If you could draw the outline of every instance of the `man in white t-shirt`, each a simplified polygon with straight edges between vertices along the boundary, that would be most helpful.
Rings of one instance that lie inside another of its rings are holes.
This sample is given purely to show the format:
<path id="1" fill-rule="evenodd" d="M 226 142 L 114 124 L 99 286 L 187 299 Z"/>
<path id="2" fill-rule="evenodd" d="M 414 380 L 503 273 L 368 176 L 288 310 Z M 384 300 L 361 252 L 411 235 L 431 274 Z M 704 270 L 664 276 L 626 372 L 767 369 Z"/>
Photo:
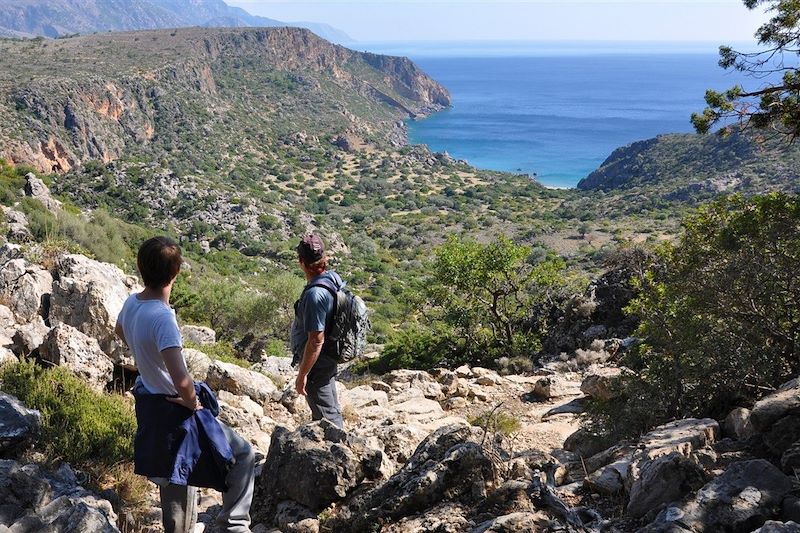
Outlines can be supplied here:
<path id="1" fill-rule="evenodd" d="M 143 243 L 138 253 L 137 264 L 146 288 L 140 293 L 131 295 L 125 303 L 117 321 L 116 332 L 132 349 L 139 374 L 135 388 L 136 394 L 167 395 L 166 400 L 194 411 L 202 408 L 182 352 L 182 341 L 174 310 L 169 305 L 171 291 L 182 264 L 181 249 L 175 241 L 166 237 L 155 237 Z M 249 511 L 253 493 L 255 459 L 251 446 L 231 429 L 220 423 L 225 439 L 230 444 L 235 462 L 225 479 L 228 489 L 223 495 L 223 507 L 217 519 L 220 531 L 231 533 L 249 533 L 250 519 Z M 165 533 L 188 533 L 193 531 L 196 520 L 196 487 L 171 484 L 167 478 L 151 478 L 160 488 Z"/>

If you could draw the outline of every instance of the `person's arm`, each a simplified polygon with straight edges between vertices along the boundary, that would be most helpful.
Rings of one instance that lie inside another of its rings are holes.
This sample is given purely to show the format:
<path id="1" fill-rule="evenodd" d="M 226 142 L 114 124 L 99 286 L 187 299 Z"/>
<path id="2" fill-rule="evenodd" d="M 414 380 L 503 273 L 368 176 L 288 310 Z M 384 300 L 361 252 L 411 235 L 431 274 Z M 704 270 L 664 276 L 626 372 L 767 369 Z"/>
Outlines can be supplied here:
<path id="1" fill-rule="evenodd" d="M 115 333 L 126 345 L 128 344 L 126 339 L 124 333 L 121 323 L 118 318 L 118 320 L 115 327 Z"/>
<path id="2" fill-rule="evenodd" d="M 305 390 L 308 374 L 316 363 L 320 355 L 324 342 L 324 331 L 309 331 L 302 360 L 298 370 L 298 375 L 296 381 L 296 390 L 300 395 L 307 395 Z"/>
<path id="3" fill-rule="evenodd" d="M 195 390 L 194 383 L 186 367 L 182 354 L 182 349 L 179 347 L 172 347 L 161 352 L 166 366 L 174 385 L 179 394 L 179 398 L 167 398 L 167 400 L 185 407 L 191 410 L 201 409 L 200 403 Z"/>

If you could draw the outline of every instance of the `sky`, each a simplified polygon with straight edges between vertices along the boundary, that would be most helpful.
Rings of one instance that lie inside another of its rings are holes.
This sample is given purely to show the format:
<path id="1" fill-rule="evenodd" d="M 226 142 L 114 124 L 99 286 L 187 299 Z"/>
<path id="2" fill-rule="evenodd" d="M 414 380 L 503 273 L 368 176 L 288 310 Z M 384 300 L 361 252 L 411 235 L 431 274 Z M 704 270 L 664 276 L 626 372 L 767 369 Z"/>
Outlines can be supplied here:
<path id="1" fill-rule="evenodd" d="M 294 21 L 324 22 L 344 31 L 357 41 L 429 41 L 500 40 L 678 41 L 752 42 L 755 30 L 767 18 L 763 11 L 750 11 L 738 0 L 512 0 L 498 1 L 476 0 L 352 0 L 348 2 L 333 0 L 226 0 L 229 4 L 244 8 L 254 14 L 289 22 Z"/>

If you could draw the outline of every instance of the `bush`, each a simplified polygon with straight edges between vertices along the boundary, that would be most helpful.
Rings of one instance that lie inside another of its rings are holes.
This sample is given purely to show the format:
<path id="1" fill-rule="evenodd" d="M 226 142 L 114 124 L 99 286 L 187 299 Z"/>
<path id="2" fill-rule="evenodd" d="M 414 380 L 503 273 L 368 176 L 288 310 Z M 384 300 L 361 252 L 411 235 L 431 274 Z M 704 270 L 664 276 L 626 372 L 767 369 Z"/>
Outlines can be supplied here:
<path id="1" fill-rule="evenodd" d="M 486 245 L 452 238 L 436 250 L 436 258 L 431 267 L 431 273 L 417 293 L 406 296 L 417 319 L 413 330 L 395 335 L 389 342 L 380 361 L 390 367 L 428 368 L 443 365 L 450 366 L 462 364 L 492 365 L 498 357 L 530 356 L 540 350 L 545 324 L 544 308 L 565 281 L 563 260 L 550 256 L 535 262 L 526 261 L 532 254 L 528 247 L 516 245 L 505 237 Z"/>
<path id="2" fill-rule="evenodd" d="M 79 466 L 91 463 L 110 466 L 122 461 L 130 461 L 133 456 L 133 440 L 136 429 L 136 421 L 132 407 L 123 397 L 94 392 L 80 379 L 63 367 L 41 368 L 29 360 L 5 366 L 0 370 L 0 381 L 4 391 L 17 397 L 28 407 L 42 411 L 42 430 L 38 442 L 44 449 L 49 457 L 57 457 Z"/>
<path id="3" fill-rule="evenodd" d="M 685 232 L 676 245 L 663 245 L 647 273 L 637 283 L 642 293 L 628 306 L 628 311 L 642 320 L 637 335 L 645 340 L 624 362 L 638 371 L 638 377 L 627 380 L 623 397 L 607 405 L 597 405 L 592 420 L 607 431 L 634 434 L 669 419 L 696 416 L 724 417 L 733 406 L 751 404 L 766 390 L 774 389 L 800 372 L 800 287 L 796 282 L 800 274 L 800 199 L 796 196 L 773 194 L 749 199 L 735 196 L 712 203 L 684 221 Z"/>
<path id="4" fill-rule="evenodd" d="M 495 434 L 510 435 L 519 431 L 521 427 L 521 423 L 518 418 L 502 410 L 495 408 L 474 416 L 470 417 L 468 421 L 471 425 L 479 427 L 488 433 Z"/>

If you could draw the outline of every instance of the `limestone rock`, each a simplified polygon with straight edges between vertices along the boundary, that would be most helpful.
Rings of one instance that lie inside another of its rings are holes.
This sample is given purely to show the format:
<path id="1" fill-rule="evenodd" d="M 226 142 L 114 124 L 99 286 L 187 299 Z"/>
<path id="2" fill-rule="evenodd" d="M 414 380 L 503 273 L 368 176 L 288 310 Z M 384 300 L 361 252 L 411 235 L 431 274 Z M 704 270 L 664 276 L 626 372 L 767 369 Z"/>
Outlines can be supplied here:
<path id="1" fill-rule="evenodd" d="M 439 429 L 424 440 L 407 463 L 386 482 L 366 494 L 356 496 L 348 506 L 352 519 L 346 523 L 333 525 L 336 531 L 366 531 L 373 524 L 386 520 L 398 520 L 430 509 L 443 502 L 476 503 L 484 498 L 494 479 L 492 461 L 480 445 L 480 431 L 467 425 L 451 425 Z"/>
<path id="2" fill-rule="evenodd" d="M 61 323 L 50 330 L 39 350 L 41 359 L 53 364 L 66 367 L 82 379 L 95 391 L 102 392 L 113 377 L 113 364 L 106 354 L 101 350 L 97 341 L 87 336 L 71 326 Z"/>
<path id="3" fill-rule="evenodd" d="M 638 477 L 632 484 L 626 510 L 628 515 L 639 518 L 663 505 L 680 499 L 692 490 L 699 488 L 705 482 L 703 469 L 688 458 L 677 452 L 669 454 L 647 462 L 642 467 Z"/>
<path id="4" fill-rule="evenodd" d="M 109 355 L 114 363 L 132 369 L 136 368 L 132 355 L 114 332 L 117 318 L 127 297 L 132 293 L 141 290 L 136 279 L 126 275 L 115 265 L 98 262 L 80 255 L 68 255 L 61 256 L 57 266 L 58 280 L 54 283 L 49 317 L 51 325 L 65 323 L 98 340 L 102 350 Z"/>
<path id="5" fill-rule="evenodd" d="M 277 387 L 271 380 L 262 374 L 233 364 L 215 360 L 209 367 L 206 381 L 213 390 L 224 390 L 239 395 L 245 395 L 260 403 L 279 399 Z"/>
<path id="6" fill-rule="evenodd" d="M 530 395 L 537 399 L 544 400 L 580 394 L 580 386 L 576 383 L 568 381 L 560 376 L 555 375 L 541 378 L 536 382 Z"/>
<path id="7" fill-rule="evenodd" d="M 16 397 L 0 392 L 0 454 L 4 455 L 15 449 L 23 447 L 33 439 L 41 426 L 41 415 L 39 411 L 26 408 Z"/>
<path id="8" fill-rule="evenodd" d="M 201 381 L 205 381 L 207 378 L 209 369 L 212 363 L 211 358 L 203 352 L 199 350 L 188 348 L 184 348 L 182 351 L 190 374 L 194 380 Z"/>
<path id="9" fill-rule="evenodd" d="M 446 502 L 415 516 L 402 518 L 398 522 L 384 526 L 381 533 L 410 533 L 415 532 L 460 533 L 470 530 L 472 523 L 467 517 L 470 511 L 462 505 L 450 502 Z"/>
<path id="10" fill-rule="evenodd" d="M 468 405 L 466 399 L 462 397 L 451 397 L 441 402 L 441 405 L 445 411 L 463 409 Z"/>
<path id="11" fill-rule="evenodd" d="M 755 533 L 800 533 L 800 524 L 791 521 L 787 522 L 768 521 L 760 528 L 752 532 Z"/>
<path id="12" fill-rule="evenodd" d="M 50 330 L 46 325 L 42 318 L 37 316 L 29 323 L 19 327 L 14 333 L 12 337 L 12 349 L 17 355 L 26 356 L 33 354 L 39 350 Z"/>
<path id="13" fill-rule="evenodd" d="M 8 229 L 6 237 L 18 242 L 27 242 L 34 239 L 28 227 L 29 225 L 28 220 L 24 213 L 15 209 L 6 206 L 0 205 L 0 210 L 4 213 Z M 0 260 L 0 263 L 5 262 Z"/>
<path id="14" fill-rule="evenodd" d="M 468 365 L 462 365 L 454 370 L 457 376 L 461 378 L 471 378 L 475 377 L 475 375 Z"/>
<path id="15" fill-rule="evenodd" d="M 723 434 L 727 437 L 738 439 L 746 439 L 752 436 L 755 432 L 750 419 L 751 413 L 749 409 L 738 407 L 730 412 L 725 419 L 722 426 Z"/>
<path id="16" fill-rule="evenodd" d="M 298 394 L 293 386 L 285 388 L 280 398 L 280 402 L 291 414 L 296 415 L 309 410 L 308 405 L 304 397 Z"/>
<path id="17" fill-rule="evenodd" d="M 754 526 L 774 517 L 777 513 L 784 497 L 791 489 L 791 480 L 770 463 L 762 459 L 733 463 L 724 473 L 704 486 L 694 497 L 685 503 L 668 507 L 660 513 L 654 522 L 642 531 L 652 532 L 661 531 L 677 531 L 673 528 L 678 525 L 691 531 L 708 531 L 751 532 Z"/>
<path id="18" fill-rule="evenodd" d="M 287 378 L 295 376 L 296 370 L 291 365 L 291 358 L 287 357 L 283 357 L 267 356 L 260 362 L 253 366 L 254 369 L 269 375 L 280 376 Z"/>
<path id="19" fill-rule="evenodd" d="M 512 532 L 525 533 L 532 533 L 551 530 L 551 525 L 552 521 L 543 513 L 521 512 L 517 512 L 495 518 L 480 524 L 476 528 L 472 529 L 471 533 L 508 533 Z"/>
<path id="20" fill-rule="evenodd" d="M 768 430 L 776 421 L 790 414 L 800 414 L 800 380 L 796 378 L 780 387 L 776 392 L 759 400 L 753 407 L 751 411 L 750 418 L 754 431 L 761 432 Z"/>
<path id="21" fill-rule="evenodd" d="M 60 209 L 62 205 L 61 202 L 52 197 L 49 189 L 45 183 L 33 173 L 29 173 L 25 176 L 26 182 L 24 186 L 24 194 L 28 197 L 33 198 L 39 201 L 50 211 L 56 211 Z"/>
<path id="22" fill-rule="evenodd" d="M 212 329 L 207 327 L 191 325 L 185 325 L 180 328 L 181 335 L 184 342 L 192 343 L 198 345 L 213 345 L 216 341 L 216 332 Z"/>
<path id="23" fill-rule="evenodd" d="M 372 406 L 387 407 L 389 403 L 387 393 L 378 391 L 367 385 L 362 385 L 346 391 L 342 403 L 344 405 L 348 405 L 358 410 L 363 408 Z"/>
<path id="24" fill-rule="evenodd" d="M 319 533 L 319 521 L 316 514 L 307 508 L 291 500 L 281 502 L 277 505 L 275 521 L 282 533 Z"/>
<path id="25" fill-rule="evenodd" d="M 622 373 L 621 369 L 613 367 L 603 367 L 585 377 L 580 387 L 581 392 L 594 399 L 602 401 L 607 401 L 617 396 L 621 392 L 615 389 L 614 384 L 616 380 Z"/>
<path id="26" fill-rule="evenodd" d="M 80 486 L 72 470 L 65 464 L 54 473 L 49 473 L 39 466 L 32 464 L 25 465 L 9 460 L 0 460 L 0 502 L 3 502 L 0 518 L 0 529 L 7 525 L 9 531 L 30 531 L 59 533 L 78 532 L 107 533 L 120 533 L 116 526 L 117 518 L 110 503 Z"/>
<path id="27" fill-rule="evenodd" d="M 19 323 L 28 323 L 38 316 L 46 316 L 53 283 L 52 275 L 48 271 L 21 258 L 11 260 L 0 266 L 0 297 L 13 312 Z"/>
<path id="28" fill-rule="evenodd" d="M 422 371 L 401 369 L 392 371 L 383 376 L 383 380 L 396 390 L 419 389 L 425 397 L 434 400 L 444 399 L 444 395 L 442 391 L 442 386 L 434 380 L 432 376 L 426 372 Z"/>
<path id="29" fill-rule="evenodd" d="M 5 347 L 0 347 L 0 367 L 6 364 L 10 364 L 14 363 L 19 362 L 19 360 L 12 350 Z"/>
<path id="30" fill-rule="evenodd" d="M 326 420 L 303 425 L 294 432 L 280 426 L 275 429 L 267 458 L 257 483 L 252 513 L 255 521 L 271 522 L 279 502 L 290 500 L 317 512 L 329 505 L 344 498 L 365 479 L 374 479 L 380 476 L 381 451 L 369 448 L 363 440 L 338 428 Z"/>
<path id="31" fill-rule="evenodd" d="M 414 398 L 398 404 L 392 404 L 391 409 L 400 416 L 405 415 L 410 419 L 416 422 L 421 423 L 430 422 L 438 418 L 444 417 L 444 411 L 438 402 L 425 398 Z"/>

